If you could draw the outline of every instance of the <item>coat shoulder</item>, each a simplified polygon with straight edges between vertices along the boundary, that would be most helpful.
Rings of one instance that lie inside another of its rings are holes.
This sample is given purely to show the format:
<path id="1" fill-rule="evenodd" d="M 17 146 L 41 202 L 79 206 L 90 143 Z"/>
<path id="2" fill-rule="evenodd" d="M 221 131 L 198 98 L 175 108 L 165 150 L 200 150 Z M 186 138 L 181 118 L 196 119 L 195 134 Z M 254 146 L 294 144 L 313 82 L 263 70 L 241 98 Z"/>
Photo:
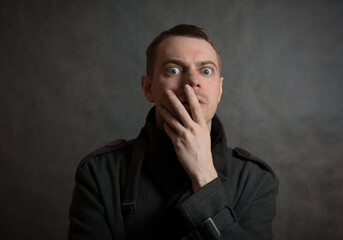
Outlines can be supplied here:
<path id="1" fill-rule="evenodd" d="M 83 158 L 81 162 L 80 161 L 80 166 L 83 166 L 92 159 L 103 156 L 103 155 L 112 154 L 117 154 L 115 153 L 123 149 L 131 142 L 124 139 L 119 139 L 117 140 L 112 141 L 106 145 L 95 150 Z"/>
<path id="2" fill-rule="evenodd" d="M 235 147 L 233 150 L 233 154 L 235 157 L 240 159 L 244 161 L 248 161 L 253 163 L 257 165 L 260 168 L 268 172 L 273 176 L 274 180 L 277 180 L 277 177 L 273 169 L 265 162 L 259 158 L 253 155 L 248 151 L 240 147 Z"/>

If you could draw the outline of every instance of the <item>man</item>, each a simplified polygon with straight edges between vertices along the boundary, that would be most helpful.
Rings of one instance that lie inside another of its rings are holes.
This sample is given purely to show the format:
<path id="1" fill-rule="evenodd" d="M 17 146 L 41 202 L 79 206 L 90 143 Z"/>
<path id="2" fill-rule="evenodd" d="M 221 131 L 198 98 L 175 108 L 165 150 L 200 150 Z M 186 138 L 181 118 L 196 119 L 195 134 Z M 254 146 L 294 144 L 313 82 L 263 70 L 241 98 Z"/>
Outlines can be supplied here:
<path id="1" fill-rule="evenodd" d="M 278 181 L 272 170 L 264 163 L 240 148 L 231 149 L 226 146 L 226 139 L 223 127 L 215 113 L 222 94 L 223 79 L 220 75 L 221 62 L 218 52 L 206 34 L 196 26 L 183 24 L 161 33 L 150 45 L 147 51 L 147 74 L 140 79 L 146 99 L 155 104 L 147 116 L 146 124 L 137 138 L 129 141 L 117 140 L 87 156 L 79 165 L 76 175 L 76 183 L 70 213 L 69 239 L 272 239 L 271 223 L 275 216 L 275 200 L 278 190 Z"/>

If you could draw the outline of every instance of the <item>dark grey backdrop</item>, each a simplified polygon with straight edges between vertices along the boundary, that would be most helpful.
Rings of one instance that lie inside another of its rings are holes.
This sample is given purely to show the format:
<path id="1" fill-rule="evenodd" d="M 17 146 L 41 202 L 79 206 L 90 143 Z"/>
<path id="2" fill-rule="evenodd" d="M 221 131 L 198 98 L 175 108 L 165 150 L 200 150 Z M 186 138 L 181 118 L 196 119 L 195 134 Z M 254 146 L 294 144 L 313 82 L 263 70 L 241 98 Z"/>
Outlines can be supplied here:
<path id="1" fill-rule="evenodd" d="M 214 1 L 138 1 L 11 1 L 0 1 L 0 107 L 1 111 L 0 126 L 1 153 L 0 182 L 0 239 L 65 239 L 68 225 L 67 215 L 74 183 L 74 174 L 78 163 L 84 155 L 114 139 L 135 137 L 145 120 L 145 114 L 151 106 L 145 100 L 140 87 L 140 77 L 145 71 L 145 49 L 154 36 L 163 30 L 179 23 L 195 24 L 205 28 L 221 51 L 223 64 L 224 94 L 218 112 L 228 133 L 230 147 L 241 146 L 268 162 L 276 171 L 280 179 L 280 191 L 274 228 L 276 239 L 343 239 L 343 188 L 342 161 L 343 109 L 342 105 L 343 75 L 343 6 L 342 1 L 259 1 L 255 0 L 231 1 L 218 0 Z"/>

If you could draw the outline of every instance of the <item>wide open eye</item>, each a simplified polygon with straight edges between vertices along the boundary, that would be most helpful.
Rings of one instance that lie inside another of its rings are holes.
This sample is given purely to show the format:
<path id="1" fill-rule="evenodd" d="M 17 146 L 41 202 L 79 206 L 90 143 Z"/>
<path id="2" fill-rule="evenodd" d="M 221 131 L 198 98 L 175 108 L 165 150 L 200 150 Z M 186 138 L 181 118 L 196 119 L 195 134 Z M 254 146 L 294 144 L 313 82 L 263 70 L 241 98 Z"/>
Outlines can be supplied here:
<path id="1" fill-rule="evenodd" d="M 212 73 L 212 69 L 208 68 L 204 68 L 201 70 L 202 74 L 207 75 L 211 75 Z"/>
<path id="2" fill-rule="evenodd" d="M 171 67 L 173 68 L 169 68 L 167 72 L 172 75 L 176 75 L 176 74 L 180 73 L 180 69 L 175 67 Z"/>

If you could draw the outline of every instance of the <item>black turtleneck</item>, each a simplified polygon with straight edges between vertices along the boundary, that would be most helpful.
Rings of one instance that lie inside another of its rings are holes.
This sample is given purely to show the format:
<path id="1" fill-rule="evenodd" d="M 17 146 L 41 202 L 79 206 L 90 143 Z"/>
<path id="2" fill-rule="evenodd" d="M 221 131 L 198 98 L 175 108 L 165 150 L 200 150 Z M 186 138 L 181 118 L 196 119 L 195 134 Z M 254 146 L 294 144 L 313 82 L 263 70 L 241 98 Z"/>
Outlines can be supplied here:
<path id="1" fill-rule="evenodd" d="M 149 146 L 144 160 L 144 164 L 147 168 L 151 177 L 165 197 L 171 196 L 178 188 L 183 183 L 187 180 L 187 175 L 180 163 L 175 152 L 172 142 L 167 134 L 162 130 L 157 127 L 155 123 L 155 108 L 150 110 L 150 111 L 146 119 L 146 123 L 145 127 L 147 131 L 149 142 Z"/>

